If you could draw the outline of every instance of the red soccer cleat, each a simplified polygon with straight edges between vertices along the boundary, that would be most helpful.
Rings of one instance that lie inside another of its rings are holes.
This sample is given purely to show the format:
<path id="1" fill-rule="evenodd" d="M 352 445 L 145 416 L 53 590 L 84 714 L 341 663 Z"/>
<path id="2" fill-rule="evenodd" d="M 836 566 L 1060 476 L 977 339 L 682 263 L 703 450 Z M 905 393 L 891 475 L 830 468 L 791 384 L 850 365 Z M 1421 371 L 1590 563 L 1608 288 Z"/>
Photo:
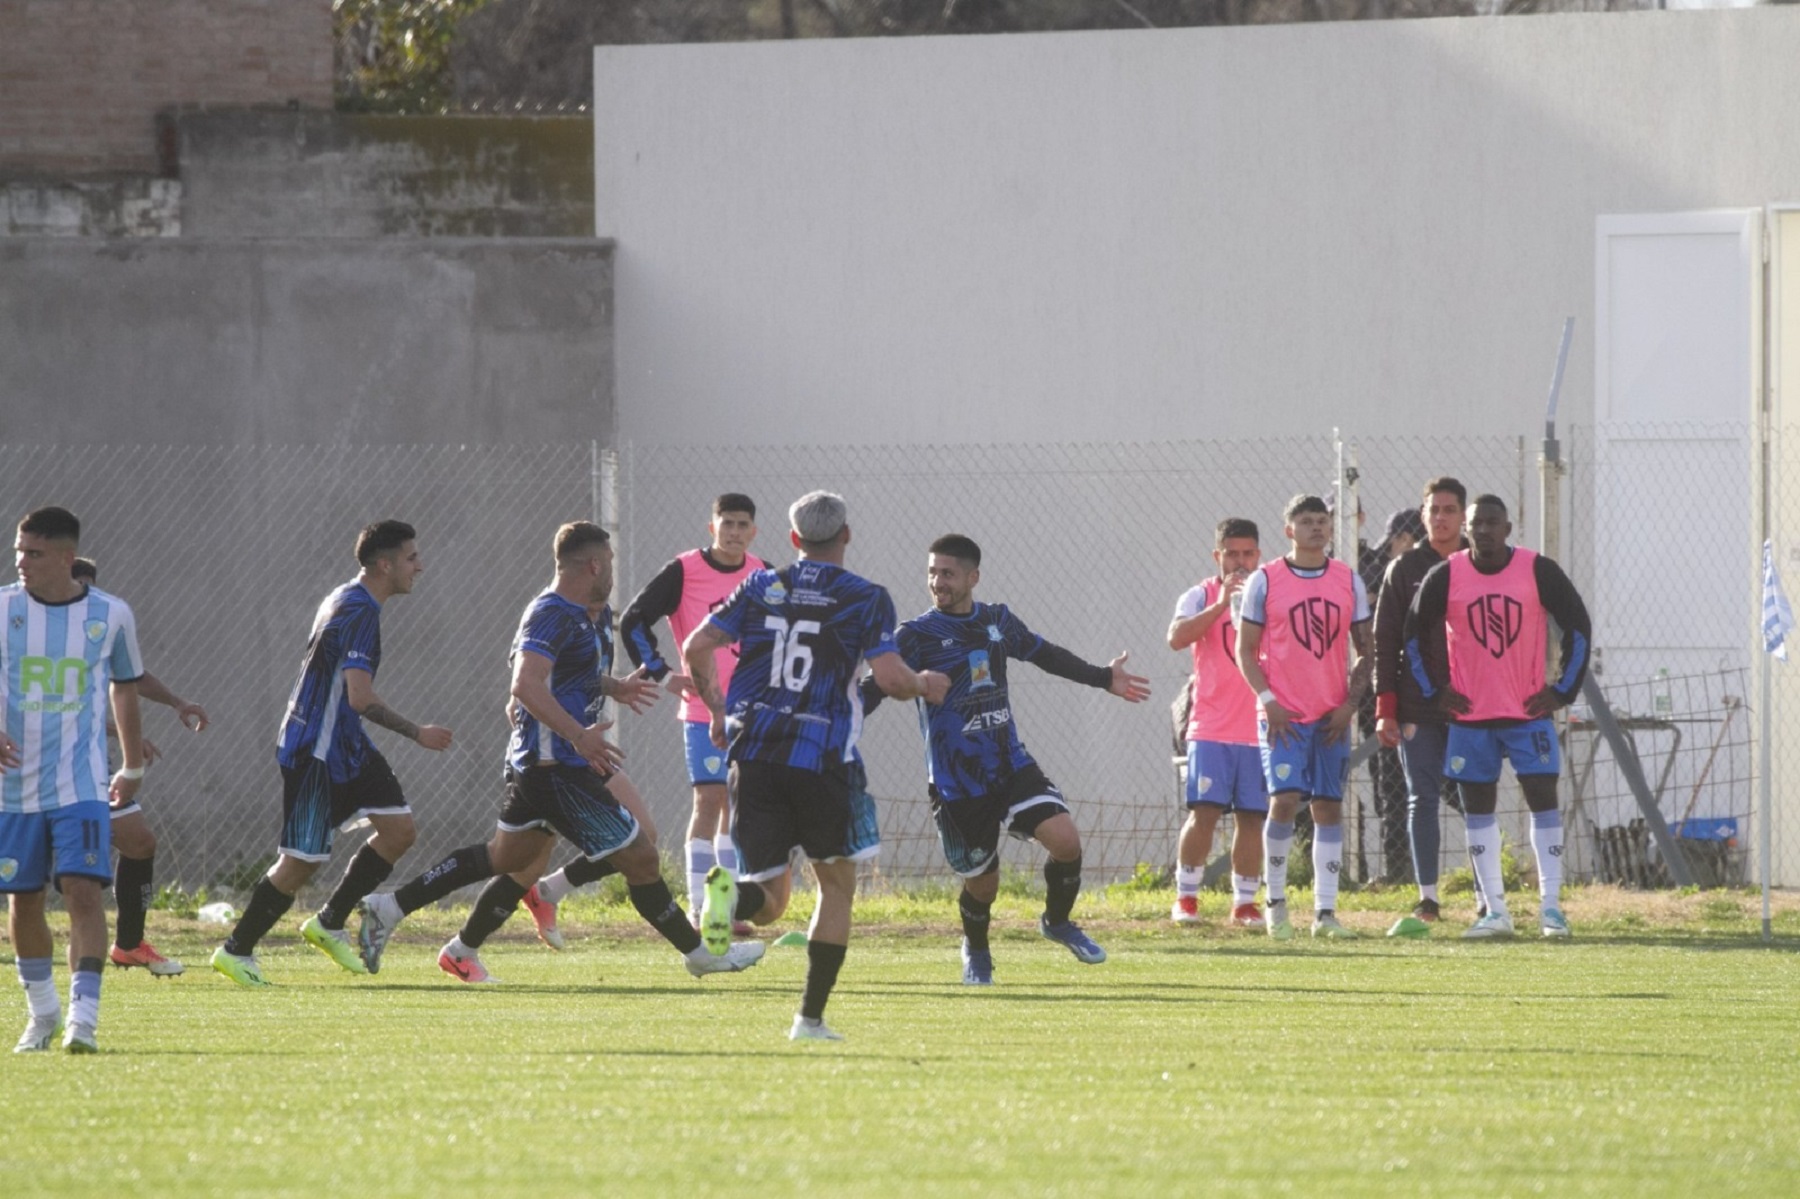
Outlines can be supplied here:
<path id="1" fill-rule="evenodd" d="M 557 926 L 557 905 L 543 899 L 535 884 L 523 896 L 523 904 L 533 919 L 539 939 L 552 950 L 562 951 L 567 943 Z"/>

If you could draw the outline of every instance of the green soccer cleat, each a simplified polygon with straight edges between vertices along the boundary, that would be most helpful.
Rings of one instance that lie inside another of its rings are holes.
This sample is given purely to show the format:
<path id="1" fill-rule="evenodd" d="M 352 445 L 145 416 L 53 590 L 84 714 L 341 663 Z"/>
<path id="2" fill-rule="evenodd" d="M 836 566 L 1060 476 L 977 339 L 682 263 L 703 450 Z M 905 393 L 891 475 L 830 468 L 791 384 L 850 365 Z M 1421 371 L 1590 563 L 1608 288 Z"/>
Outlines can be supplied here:
<path id="1" fill-rule="evenodd" d="M 1316 912 L 1311 928 L 1311 935 L 1315 938 L 1345 940 L 1356 939 L 1357 933 L 1341 924 L 1333 910 L 1325 909 Z"/>
<path id="2" fill-rule="evenodd" d="M 332 930 L 324 927 L 316 913 L 303 923 L 300 930 L 304 940 L 331 958 L 335 963 L 348 972 L 359 975 L 367 975 L 369 971 L 362 959 L 358 948 L 351 943 L 348 932 L 342 929 Z"/>
<path id="3" fill-rule="evenodd" d="M 1284 942 L 1293 939 L 1294 930 L 1287 914 L 1285 900 L 1269 902 L 1265 909 L 1264 917 L 1268 935 L 1271 939 Z"/>
<path id="4" fill-rule="evenodd" d="M 1421 940 L 1430 938 L 1431 928 L 1429 923 L 1413 915 L 1402 916 L 1387 932 L 1386 936 L 1393 938 Z"/>
<path id="5" fill-rule="evenodd" d="M 733 875 L 722 867 L 715 866 L 707 873 L 700 925 L 701 940 L 710 954 L 723 957 L 731 948 L 732 927 L 737 899 L 737 885 Z"/>
<path id="6" fill-rule="evenodd" d="M 228 953 L 221 945 L 211 957 L 211 965 L 219 973 L 242 986 L 255 988 L 273 986 L 262 974 L 254 956 L 242 957 Z"/>

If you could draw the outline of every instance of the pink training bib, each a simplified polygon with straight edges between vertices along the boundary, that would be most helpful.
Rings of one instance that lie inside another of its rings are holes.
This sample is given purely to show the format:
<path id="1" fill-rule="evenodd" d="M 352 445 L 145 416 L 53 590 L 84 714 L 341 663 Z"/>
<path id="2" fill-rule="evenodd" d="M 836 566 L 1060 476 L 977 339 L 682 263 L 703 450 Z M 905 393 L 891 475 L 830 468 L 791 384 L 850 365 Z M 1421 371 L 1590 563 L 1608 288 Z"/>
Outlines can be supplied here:
<path id="1" fill-rule="evenodd" d="M 1190 646 L 1193 665 L 1193 704 L 1186 734 L 1189 741 L 1203 740 L 1228 744 L 1257 745 L 1257 700 L 1238 667 L 1236 657 L 1237 627 L 1228 612 Z M 1216 577 L 1203 582 L 1200 610 L 1216 604 L 1225 582 Z"/>
<path id="2" fill-rule="evenodd" d="M 1344 703 L 1348 695 L 1348 641 L 1356 613 L 1356 595 L 1351 569 L 1341 561 L 1329 560 L 1320 576 L 1310 578 L 1297 574 L 1284 557 L 1261 567 L 1266 577 L 1265 624 L 1258 660 L 1279 703 L 1298 720 L 1313 722 Z"/>
<path id="3" fill-rule="evenodd" d="M 1536 553 L 1516 547 L 1508 564 L 1496 574 L 1484 574 L 1475 567 L 1466 549 L 1449 557 L 1449 585 L 1446 612 L 1446 636 L 1452 688 L 1471 699 L 1471 711 L 1457 718 L 1461 723 L 1500 719 L 1527 720 L 1526 701 L 1546 685 L 1547 615 L 1539 595 L 1535 571 Z"/>
<path id="4" fill-rule="evenodd" d="M 683 571 L 683 584 L 680 604 L 668 618 L 677 652 L 692 631 L 705 621 L 710 613 L 720 607 L 748 574 L 765 567 L 763 561 L 749 554 L 736 571 L 720 571 L 706 560 L 702 550 L 697 549 L 678 555 Z M 715 650 L 715 666 L 721 694 L 727 692 L 738 657 L 738 648 L 734 645 Z M 681 719 L 691 722 L 709 723 L 711 713 L 697 696 L 685 696 L 680 709 Z"/>

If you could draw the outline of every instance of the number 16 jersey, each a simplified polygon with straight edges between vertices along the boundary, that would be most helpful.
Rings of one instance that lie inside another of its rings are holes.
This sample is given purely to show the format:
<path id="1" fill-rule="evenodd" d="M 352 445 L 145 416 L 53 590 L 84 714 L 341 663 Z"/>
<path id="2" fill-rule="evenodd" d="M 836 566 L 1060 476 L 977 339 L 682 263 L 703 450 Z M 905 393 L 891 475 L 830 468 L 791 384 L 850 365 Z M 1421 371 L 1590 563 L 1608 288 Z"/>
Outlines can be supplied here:
<path id="1" fill-rule="evenodd" d="M 806 559 L 781 569 L 751 573 L 708 620 L 741 648 L 725 701 L 730 758 L 783 764 L 814 771 L 835 770 L 854 760 L 864 714 L 856 683 L 862 660 L 895 652 L 895 607 L 886 589 L 834 564 Z"/>

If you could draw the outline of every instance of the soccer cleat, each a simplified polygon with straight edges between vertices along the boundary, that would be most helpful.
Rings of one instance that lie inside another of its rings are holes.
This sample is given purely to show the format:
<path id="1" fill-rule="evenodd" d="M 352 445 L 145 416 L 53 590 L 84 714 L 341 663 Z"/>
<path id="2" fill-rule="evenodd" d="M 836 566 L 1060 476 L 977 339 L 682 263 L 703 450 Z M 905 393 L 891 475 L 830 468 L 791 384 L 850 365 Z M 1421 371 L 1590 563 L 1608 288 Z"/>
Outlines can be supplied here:
<path id="1" fill-rule="evenodd" d="M 379 973 L 381 958 L 392 933 L 404 916 L 392 894 L 381 893 L 369 896 L 359 904 L 361 916 L 358 935 L 358 942 L 361 960 L 371 975 Z"/>
<path id="2" fill-rule="evenodd" d="M 1492 939 L 1513 937 L 1515 930 L 1509 914 L 1502 912 L 1487 914 L 1481 917 L 1469 928 L 1462 935 L 1464 939 Z"/>
<path id="3" fill-rule="evenodd" d="M 731 872 L 715 865 L 707 874 L 700 924 L 702 940 L 709 953 L 718 956 L 726 955 L 732 946 L 731 937 L 737 897 L 736 881 Z"/>
<path id="4" fill-rule="evenodd" d="M 1230 923 L 1238 926 L 1250 928 L 1258 928 L 1263 926 L 1264 920 L 1263 913 L 1253 901 L 1234 906 L 1230 918 Z"/>
<path id="5" fill-rule="evenodd" d="M 1315 938 L 1347 940 L 1356 939 L 1357 935 L 1354 931 L 1342 925 L 1331 908 L 1316 911 L 1310 934 Z"/>
<path id="6" fill-rule="evenodd" d="M 796 1014 L 788 1036 L 791 1041 L 841 1041 L 845 1038 L 825 1024 L 822 1019 L 812 1019 Z"/>
<path id="7" fill-rule="evenodd" d="M 1200 918 L 1197 909 L 1197 896 L 1191 895 L 1178 895 L 1170 913 L 1171 922 L 1184 925 L 1199 924 Z"/>
<path id="8" fill-rule="evenodd" d="M 961 958 L 963 966 L 962 981 L 965 986 L 993 986 L 993 970 L 991 952 L 987 950 L 972 950 L 966 938 L 962 941 Z"/>
<path id="9" fill-rule="evenodd" d="M 1265 913 L 1266 930 L 1270 938 L 1279 941 L 1287 941 L 1293 939 L 1294 931 L 1287 914 L 1285 900 L 1271 901 L 1267 906 Z"/>
<path id="10" fill-rule="evenodd" d="M 730 944 L 723 955 L 714 955 L 708 947 L 707 953 L 684 956 L 684 961 L 690 974 L 697 978 L 714 973 L 743 971 L 758 963 L 766 953 L 767 945 L 758 941 L 747 941 Z"/>
<path id="11" fill-rule="evenodd" d="M 1413 918 L 1425 923 L 1436 923 L 1440 917 L 1440 906 L 1437 900 L 1422 898 L 1415 906 L 1411 914 Z"/>
<path id="12" fill-rule="evenodd" d="M 371 973 L 362 960 L 358 948 L 352 945 L 347 931 L 342 929 L 332 930 L 324 927 L 316 913 L 302 924 L 300 931 L 304 940 L 324 953 L 343 969 L 353 974 L 365 975 Z"/>
<path id="13" fill-rule="evenodd" d="M 543 899 L 536 885 L 532 885 L 523 898 L 523 902 L 534 923 L 540 941 L 552 950 L 562 951 L 567 943 L 557 925 L 557 905 Z"/>
<path id="14" fill-rule="evenodd" d="M 1047 917 L 1040 917 L 1040 931 L 1043 936 L 1065 946 L 1082 964 L 1099 964 L 1105 962 L 1107 958 L 1105 950 L 1099 946 L 1071 921 L 1056 925 L 1049 924 Z"/>
<path id="15" fill-rule="evenodd" d="M 115 946 L 111 949 L 110 960 L 114 966 L 121 968 L 143 967 L 154 977 L 170 977 L 184 974 L 184 965 L 179 961 L 164 957 L 148 941 L 141 941 L 136 948 L 128 950 Z"/>
<path id="16" fill-rule="evenodd" d="M 54 1046 L 57 1034 L 61 1029 L 60 1015 L 42 1016 L 35 1016 L 31 1018 L 24 1032 L 15 1046 L 13 1052 L 18 1054 L 47 1052 Z"/>
<path id="17" fill-rule="evenodd" d="M 71 1054 L 94 1054 L 99 1052 L 95 1027 L 86 1024 L 71 1022 L 67 1027 L 63 1040 L 64 1051 Z"/>
<path id="18" fill-rule="evenodd" d="M 248 987 L 268 987 L 273 985 L 262 974 L 255 956 L 241 956 L 230 954 L 221 945 L 212 955 L 210 963 L 217 972 L 240 985 Z"/>
<path id="19" fill-rule="evenodd" d="M 1411 939 L 1428 939 L 1431 932 L 1431 925 L 1424 919 L 1415 915 L 1402 916 L 1386 933 L 1389 938 Z"/>
<path id="20" fill-rule="evenodd" d="M 1559 908 L 1547 907 L 1541 910 L 1540 915 L 1541 932 L 1544 937 L 1561 939 L 1571 937 L 1571 932 L 1566 918 Z"/>
<path id="21" fill-rule="evenodd" d="M 470 984 L 500 984 L 501 980 L 490 974 L 480 960 L 478 954 L 472 953 L 466 956 L 453 955 L 447 946 L 439 955 L 438 964 L 440 969 L 461 981 Z"/>

